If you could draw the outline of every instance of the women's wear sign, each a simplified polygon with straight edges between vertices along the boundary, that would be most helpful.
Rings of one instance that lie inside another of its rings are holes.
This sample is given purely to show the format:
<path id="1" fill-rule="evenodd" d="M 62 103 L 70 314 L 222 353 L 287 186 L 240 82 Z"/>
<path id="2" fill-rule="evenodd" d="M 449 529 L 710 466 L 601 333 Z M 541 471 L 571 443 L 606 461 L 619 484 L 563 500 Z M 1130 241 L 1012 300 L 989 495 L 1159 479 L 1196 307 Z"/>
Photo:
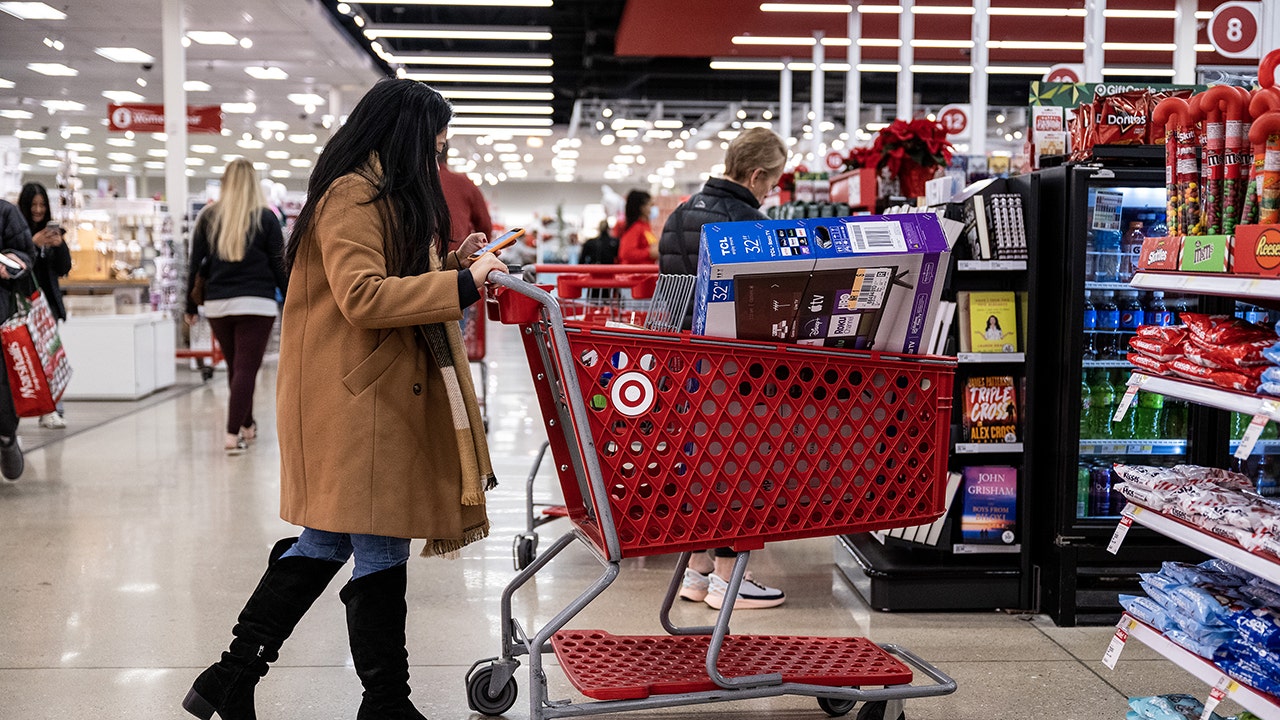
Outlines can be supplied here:
<path id="1" fill-rule="evenodd" d="M 164 104 L 128 104 L 124 105 L 108 104 L 108 130 L 112 132 L 165 132 Z M 220 133 L 222 128 L 222 113 L 220 104 L 209 106 L 187 106 L 187 124 L 189 133 Z"/>

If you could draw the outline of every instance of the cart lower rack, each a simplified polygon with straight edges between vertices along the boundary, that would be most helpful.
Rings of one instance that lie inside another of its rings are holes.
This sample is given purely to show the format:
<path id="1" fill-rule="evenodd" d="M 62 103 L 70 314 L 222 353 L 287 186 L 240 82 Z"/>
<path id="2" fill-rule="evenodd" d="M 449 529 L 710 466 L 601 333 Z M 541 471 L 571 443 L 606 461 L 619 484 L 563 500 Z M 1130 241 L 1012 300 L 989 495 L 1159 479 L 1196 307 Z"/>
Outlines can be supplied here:
<path id="1" fill-rule="evenodd" d="M 528 654 L 530 720 L 678 706 L 789 694 L 814 697 L 827 714 L 838 717 L 864 702 L 859 719 L 898 718 L 903 700 L 953 693 L 956 682 L 906 649 L 858 638 L 728 635 L 733 603 L 725 603 L 712 627 L 677 627 L 669 616 L 692 551 L 726 545 L 740 551 L 725 595 L 737 596 L 752 550 L 776 540 L 825 536 L 930 522 L 942 513 L 954 362 L 942 359 L 720 340 L 638 330 L 612 330 L 565 322 L 555 297 L 536 287 L 494 272 L 495 296 L 489 307 L 501 322 L 520 326 L 572 528 L 510 582 L 501 596 L 501 655 L 476 661 L 467 675 L 468 703 L 479 713 L 498 716 L 516 703 L 518 657 Z M 658 614 L 665 636 L 615 636 L 605 631 L 564 627 L 617 579 L 624 558 L 675 552 L 681 553 Z M 511 612 L 516 591 L 576 540 L 582 542 L 602 564 L 601 575 L 542 627 L 527 633 Z M 553 651 L 570 682 L 592 702 L 550 701 L 541 657 Z M 930 684 L 914 685 L 913 667 L 928 678 Z"/>

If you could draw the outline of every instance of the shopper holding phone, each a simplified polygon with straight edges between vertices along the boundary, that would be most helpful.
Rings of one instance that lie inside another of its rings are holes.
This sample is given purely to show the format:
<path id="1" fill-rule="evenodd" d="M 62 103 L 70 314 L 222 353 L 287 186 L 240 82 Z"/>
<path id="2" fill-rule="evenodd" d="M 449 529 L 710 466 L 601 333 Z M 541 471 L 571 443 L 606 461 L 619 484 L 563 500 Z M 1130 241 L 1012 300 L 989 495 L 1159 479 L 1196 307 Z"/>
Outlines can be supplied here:
<path id="1" fill-rule="evenodd" d="M 53 221 L 50 201 L 45 187 L 38 183 L 26 183 L 20 192 L 18 206 L 28 225 L 36 251 L 32 274 L 37 284 L 42 291 L 53 315 L 60 321 L 66 321 L 66 313 L 59 280 L 70 272 L 72 264 L 70 250 L 65 242 L 66 231 Z M 39 420 L 40 427 L 51 429 L 66 429 L 63 404 L 60 400 L 54 412 L 44 415 Z"/>
<path id="2" fill-rule="evenodd" d="M 417 81 L 388 78 L 366 93 L 318 157 L 285 257 L 291 277 L 283 314 L 277 397 L 282 476 L 281 517 L 303 528 L 300 538 L 278 542 L 266 572 L 238 617 L 229 651 L 197 678 L 183 705 L 199 718 L 253 719 L 253 688 L 298 622 L 350 557 L 356 558 L 352 578 L 342 589 L 352 658 L 364 688 L 359 720 L 424 720 L 410 700 L 406 636 L 406 570 L 411 538 L 426 539 L 423 556 L 449 555 L 489 533 L 484 494 L 495 482 L 458 322 L 465 307 L 478 301 L 488 273 L 506 268 L 493 252 L 468 260 L 487 238 L 481 233 L 470 235 L 456 252 L 447 252 L 451 220 L 440 185 L 436 157 L 446 139 L 453 108 L 439 93 Z"/>
<path id="3" fill-rule="evenodd" d="M 697 274 L 701 239 L 701 231 L 704 224 L 765 219 L 765 215 L 758 208 L 781 177 L 788 155 L 787 147 L 780 137 L 768 129 L 754 128 L 743 132 L 730 143 L 725 155 L 725 177 L 708 179 L 702 190 L 677 207 L 667 219 L 658 245 L 660 271 L 664 274 Z M 685 599 L 704 602 L 718 610 L 726 600 L 727 582 L 737 554 L 729 548 L 716 548 L 713 560 L 702 553 L 693 555 L 679 595 Z M 751 609 L 775 607 L 786 600 L 782 590 L 765 586 L 749 576 L 742 582 L 734 608 Z M 688 313 L 684 320 L 684 329 L 691 327 L 692 315 Z"/>

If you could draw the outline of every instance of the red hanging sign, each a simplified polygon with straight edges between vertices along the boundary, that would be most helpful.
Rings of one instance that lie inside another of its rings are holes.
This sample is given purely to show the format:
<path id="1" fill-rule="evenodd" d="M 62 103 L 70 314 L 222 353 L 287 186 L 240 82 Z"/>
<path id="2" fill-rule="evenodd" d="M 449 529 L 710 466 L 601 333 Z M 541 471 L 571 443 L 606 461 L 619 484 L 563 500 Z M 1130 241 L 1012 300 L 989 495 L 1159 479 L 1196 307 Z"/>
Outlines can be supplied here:
<path id="1" fill-rule="evenodd" d="M 164 106 L 160 104 L 130 104 L 124 105 L 108 104 L 108 131 L 113 132 L 165 132 L 165 119 Z M 187 106 L 187 124 L 189 133 L 220 133 L 222 128 L 222 114 L 220 105 L 209 106 Z"/>

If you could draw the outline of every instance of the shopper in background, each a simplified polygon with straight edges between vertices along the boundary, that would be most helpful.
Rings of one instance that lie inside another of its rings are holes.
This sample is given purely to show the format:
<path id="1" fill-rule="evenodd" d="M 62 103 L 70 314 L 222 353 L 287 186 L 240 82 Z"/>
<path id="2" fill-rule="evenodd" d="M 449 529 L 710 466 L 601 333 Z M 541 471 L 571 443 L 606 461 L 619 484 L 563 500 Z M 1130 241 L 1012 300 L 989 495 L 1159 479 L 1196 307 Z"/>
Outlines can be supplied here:
<path id="1" fill-rule="evenodd" d="M 784 141 L 768 129 L 754 128 L 742 133 L 730 143 L 725 155 L 725 178 L 709 178 L 702 190 L 677 207 L 666 221 L 658 247 L 660 271 L 664 274 L 697 274 L 702 225 L 711 223 L 759 220 L 766 217 L 758 208 L 781 177 L 788 155 Z M 716 548 L 713 561 L 703 553 L 693 555 L 679 595 L 687 600 L 704 601 L 717 610 L 723 605 L 736 554 L 730 548 Z M 783 591 L 760 584 L 748 575 L 741 585 L 734 607 L 746 609 L 775 607 L 786 601 Z M 684 328 L 690 328 L 692 315 L 686 314 Z"/>
<path id="2" fill-rule="evenodd" d="M 486 200 L 478 187 L 465 175 L 451 171 L 447 166 L 448 142 L 438 156 L 438 166 L 441 186 L 450 213 L 452 236 L 449 246 L 450 251 L 457 250 L 463 241 L 473 233 L 480 232 L 489 237 L 493 236 L 493 227 Z"/>
<path id="3" fill-rule="evenodd" d="M 288 281 L 283 270 L 283 241 L 281 224 L 267 204 L 251 162 L 241 157 L 228 163 L 222 177 L 220 199 L 202 210 L 193 232 L 186 299 L 186 320 L 193 326 L 198 319 L 198 309 L 190 291 L 199 276 L 204 278 L 204 312 L 226 359 L 230 391 L 224 448 L 229 455 L 241 455 L 256 438 L 257 426 L 252 409 L 257 377 L 278 311 L 277 290 L 283 293 Z"/>
<path id="4" fill-rule="evenodd" d="M 651 195 L 644 191 L 634 190 L 629 192 L 626 200 L 624 226 L 619 238 L 617 261 L 621 264 L 648 264 L 658 259 L 658 243 L 651 226 L 650 221 L 656 214 Z"/>
<path id="5" fill-rule="evenodd" d="M 66 321 L 66 313 L 59 282 L 59 277 L 64 277 L 70 272 L 72 264 L 70 251 L 65 242 L 65 230 L 57 226 L 49 227 L 51 219 L 51 207 L 45 187 L 38 183 L 26 183 L 20 192 L 18 206 L 28 225 L 36 251 L 32 274 L 43 293 L 53 315 L 60 321 Z M 66 429 L 63 404 L 60 400 L 54 412 L 43 416 L 39 420 L 40 427 L 51 429 Z"/>
<path id="6" fill-rule="evenodd" d="M 31 234 L 20 210 L 10 203 L 0 199 L 0 252 L 21 266 L 20 271 L 0 264 L 0 318 L 9 318 L 16 310 L 13 301 L 13 290 L 18 289 L 21 281 L 29 276 L 36 250 L 31 238 Z M 9 481 L 16 481 L 22 474 L 25 464 L 23 453 L 17 438 L 18 418 L 14 407 L 6 370 L 0 368 L 0 477 Z"/>
<path id="7" fill-rule="evenodd" d="M 597 235 L 583 243 L 579 260 L 580 264 L 615 264 L 618 253 L 618 240 L 611 235 L 608 220 L 602 220 L 599 225 Z"/>
<path id="8" fill-rule="evenodd" d="M 365 690 L 357 720 L 424 720 L 410 700 L 406 636 L 406 566 L 411 538 L 426 538 L 425 556 L 450 554 L 488 535 L 485 493 L 495 482 L 458 322 L 465 307 L 477 301 L 489 272 L 506 269 L 493 253 L 467 260 L 487 239 L 481 233 L 468 237 L 457 252 L 446 252 L 451 225 L 435 159 L 445 141 L 452 108 L 440 94 L 416 80 L 387 79 L 371 88 L 319 156 L 285 256 L 291 285 L 284 307 L 277 398 L 281 461 L 281 517 L 304 528 L 300 537 L 278 541 L 265 573 L 240 614 L 229 651 L 197 678 L 182 706 L 205 720 L 216 711 L 223 720 L 254 718 L 253 689 L 305 613 L 353 553 L 355 570 L 342 591 L 353 663 Z"/>

